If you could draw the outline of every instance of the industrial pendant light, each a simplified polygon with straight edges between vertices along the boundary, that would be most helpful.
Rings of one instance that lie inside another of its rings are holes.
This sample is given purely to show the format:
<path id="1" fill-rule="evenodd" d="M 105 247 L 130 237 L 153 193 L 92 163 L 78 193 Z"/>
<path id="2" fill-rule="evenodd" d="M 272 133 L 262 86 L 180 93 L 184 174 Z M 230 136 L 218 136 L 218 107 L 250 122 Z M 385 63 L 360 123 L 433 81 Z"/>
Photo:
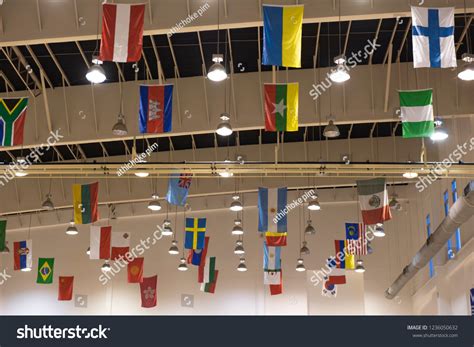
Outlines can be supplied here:
<path id="1" fill-rule="evenodd" d="M 239 265 L 237 267 L 237 271 L 242 272 L 246 272 L 247 270 L 247 268 L 245 262 L 245 258 L 240 258 L 239 263 Z"/>
<path id="2" fill-rule="evenodd" d="M 334 117 L 330 115 L 328 118 L 328 123 L 325 127 L 323 133 L 324 136 L 328 138 L 335 138 L 339 136 L 340 134 L 340 130 L 334 122 Z"/>
<path id="3" fill-rule="evenodd" d="M 471 45 L 470 30 L 466 30 L 467 53 L 462 54 L 462 59 L 464 62 L 463 69 L 458 74 L 458 78 L 464 81 L 474 81 L 474 56 L 471 52 Z M 464 24 L 467 29 L 469 26 L 467 16 L 468 16 L 467 12 L 466 1 L 464 1 Z"/>
<path id="4" fill-rule="evenodd" d="M 307 246 L 307 241 L 303 241 L 302 244 L 302 246 L 300 250 L 300 254 L 305 255 L 309 255 L 310 253 L 310 251 L 308 247 Z"/>
<path id="5" fill-rule="evenodd" d="M 86 251 L 86 254 L 89 255 L 90 255 L 90 247 L 88 247 Z"/>
<path id="6" fill-rule="evenodd" d="M 44 202 L 42 204 L 42 208 L 45 210 L 54 210 L 54 205 L 51 199 L 52 197 L 52 195 L 50 194 L 46 194 L 46 198 Z"/>
<path id="7" fill-rule="evenodd" d="M 435 128 L 433 133 L 430 137 L 431 140 L 435 142 L 439 141 L 443 141 L 447 139 L 449 136 L 448 132 L 446 130 L 443 125 L 443 121 L 439 118 L 434 121 Z"/>
<path id="8" fill-rule="evenodd" d="M 128 130 L 126 125 L 125 122 L 125 116 L 123 113 L 123 87 L 121 81 L 119 81 L 120 95 L 120 108 L 116 123 L 114 125 L 112 129 L 112 131 L 113 135 L 118 136 L 125 136 L 128 134 Z"/>
<path id="9" fill-rule="evenodd" d="M 360 273 L 364 273 L 365 271 L 365 267 L 363 265 L 363 261 L 362 259 L 358 259 L 356 265 L 357 263 L 355 270 L 355 272 Z"/>
<path id="10" fill-rule="evenodd" d="M 169 236 L 173 235 L 173 231 L 171 227 L 171 221 L 169 219 L 165 219 L 163 223 L 162 234 L 164 236 Z"/>
<path id="11" fill-rule="evenodd" d="M 102 272 L 106 273 L 110 271 L 111 271 L 111 267 L 108 260 L 106 260 L 104 264 L 103 264 L 101 268 Z"/>
<path id="12" fill-rule="evenodd" d="M 345 65 L 347 60 L 345 56 L 341 51 L 341 42 L 342 38 L 341 27 L 341 1 L 339 0 L 339 14 L 338 31 L 339 55 L 334 58 L 334 63 L 336 64 L 336 68 L 332 70 L 329 76 L 332 81 L 336 83 L 342 83 L 350 79 L 350 76 Z M 329 24 L 328 27 L 329 29 Z"/>
<path id="13" fill-rule="evenodd" d="M 178 269 L 179 271 L 183 271 L 183 272 L 188 270 L 188 267 L 186 263 L 186 260 L 183 256 L 180 260 L 180 265 L 179 263 Z"/>
<path id="14" fill-rule="evenodd" d="M 234 195 L 232 198 L 233 200 L 230 206 L 230 210 L 236 212 L 242 211 L 243 209 L 242 203 L 239 201 L 239 197 L 238 195 Z"/>
<path id="15" fill-rule="evenodd" d="M 243 242 L 241 240 L 237 240 L 236 242 L 236 246 L 234 250 L 234 254 L 239 255 L 245 254 L 245 251 L 243 246 Z"/>
<path id="16" fill-rule="evenodd" d="M 106 79 L 106 77 L 105 70 L 98 64 L 93 64 L 88 70 L 86 77 L 87 80 L 92 83 L 97 84 L 103 83 Z"/>
<path id="17" fill-rule="evenodd" d="M 373 232 L 373 235 L 376 237 L 384 237 L 386 235 L 384 229 L 383 225 L 379 224 L 377 224 Z"/>
<path id="18" fill-rule="evenodd" d="M 214 63 L 210 68 L 208 72 L 207 77 L 212 81 L 217 82 L 221 82 L 227 78 L 227 74 L 224 66 L 221 64 L 224 60 L 223 54 L 219 54 L 220 42 L 219 37 L 220 39 L 220 14 L 219 1 L 217 4 L 217 54 L 212 54 L 212 60 Z"/>
<path id="19" fill-rule="evenodd" d="M 242 223 L 240 219 L 236 219 L 235 221 L 234 219 L 234 227 L 232 229 L 232 235 L 238 236 L 244 234 L 244 231 L 241 225 L 241 223 Z"/>
<path id="20" fill-rule="evenodd" d="M 219 117 L 221 121 L 218 125 L 216 131 L 217 134 L 221 136 L 230 136 L 233 132 L 230 122 L 230 116 L 228 113 L 224 112 Z"/>
<path id="21" fill-rule="evenodd" d="M 176 240 L 172 240 L 172 245 L 169 250 L 168 253 L 171 255 L 175 255 L 179 254 L 179 250 L 177 246 L 177 242 Z"/>
<path id="22" fill-rule="evenodd" d="M 304 232 L 305 232 L 306 235 L 314 235 L 316 232 L 315 228 L 312 226 L 312 222 L 313 221 L 309 220 L 307 221 L 307 225 Z"/>
<path id="23" fill-rule="evenodd" d="M 69 235 L 73 236 L 78 234 L 79 232 L 76 226 L 75 225 L 74 221 L 71 221 L 68 227 L 67 226 L 66 234 Z"/>
<path id="24" fill-rule="evenodd" d="M 310 201 L 308 205 L 308 209 L 312 211 L 317 211 L 321 210 L 321 207 L 319 202 L 318 197 L 317 195 L 314 195 L 313 198 L 314 199 Z"/>
<path id="25" fill-rule="evenodd" d="M 302 272 L 306 271 L 306 269 L 304 265 L 304 260 L 302 258 L 298 258 L 297 261 L 296 271 L 298 272 Z"/>
<path id="26" fill-rule="evenodd" d="M 155 212 L 156 211 L 160 211 L 162 208 L 160 202 L 158 201 L 159 197 L 157 194 L 153 194 L 152 196 L 152 200 L 150 201 L 148 205 L 148 209 Z"/>

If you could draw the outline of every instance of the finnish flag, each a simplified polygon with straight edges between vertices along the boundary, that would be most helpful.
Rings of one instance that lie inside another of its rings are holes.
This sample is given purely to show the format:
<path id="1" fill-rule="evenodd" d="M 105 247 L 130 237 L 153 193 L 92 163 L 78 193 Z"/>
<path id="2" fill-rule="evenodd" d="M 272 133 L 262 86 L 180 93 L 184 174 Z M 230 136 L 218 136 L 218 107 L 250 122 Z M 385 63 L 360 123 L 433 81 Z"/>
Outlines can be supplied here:
<path id="1" fill-rule="evenodd" d="M 413 58 L 415 68 L 429 67 L 434 68 L 449 68 L 457 66 L 455 45 L 454 38 L 454 8 L 450 7 L 442 8 L 433 8 L 411 7 L 412 17 Z"/>

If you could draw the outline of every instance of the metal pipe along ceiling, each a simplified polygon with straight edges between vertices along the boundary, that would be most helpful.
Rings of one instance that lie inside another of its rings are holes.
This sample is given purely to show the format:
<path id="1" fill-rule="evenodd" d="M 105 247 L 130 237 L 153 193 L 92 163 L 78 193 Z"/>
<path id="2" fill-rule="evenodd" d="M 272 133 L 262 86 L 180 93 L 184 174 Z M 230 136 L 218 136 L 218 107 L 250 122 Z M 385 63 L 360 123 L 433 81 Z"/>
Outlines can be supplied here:
<path id="1" fill-rule="evenodd" d="M 457 228 L 469 220 L 474 213 L 474 181 L 472 181 L 465 187 L 462 198 L 457 201 L 451 208 L 448 214 L 435 231 L 427 240 L 423 246 L 416 254 L 410 264 L 405 267 L 403 271 L 385 292 L 386 299 L 393 299 L 408 282 L 412 278 L 444 247 Z"/>

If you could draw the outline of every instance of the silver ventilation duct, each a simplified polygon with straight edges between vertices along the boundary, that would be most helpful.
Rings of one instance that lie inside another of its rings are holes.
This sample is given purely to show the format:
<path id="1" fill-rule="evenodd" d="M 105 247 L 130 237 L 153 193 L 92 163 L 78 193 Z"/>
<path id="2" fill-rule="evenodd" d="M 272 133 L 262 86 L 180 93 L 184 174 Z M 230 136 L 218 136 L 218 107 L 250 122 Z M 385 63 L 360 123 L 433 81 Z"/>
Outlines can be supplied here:
<path id="1" fill-rule="evenodd" d="M 448 240 L 453 235 L 457 228 L 469 220 L 474 213 L 474 181 L 471 181 L 465 188 L 462 196 L 450 209 L 448 214 L 443 220 L 438 227 L 430 236 L 420 250 L 416 254 L 410 264 L 407 265 L 399 276 L 385 292 L 386 299 L 393 299 L 406 284 L 421 269 L 445 246 Z"/>

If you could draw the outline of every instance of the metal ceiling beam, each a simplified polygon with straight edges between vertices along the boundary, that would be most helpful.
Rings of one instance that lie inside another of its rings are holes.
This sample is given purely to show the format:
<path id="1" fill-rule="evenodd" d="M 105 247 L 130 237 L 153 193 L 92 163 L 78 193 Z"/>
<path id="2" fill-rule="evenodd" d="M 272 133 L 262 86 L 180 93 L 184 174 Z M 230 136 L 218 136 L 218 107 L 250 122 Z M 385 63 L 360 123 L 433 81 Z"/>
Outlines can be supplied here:
<path id="1" fill-rule="evenodd" d="M 462 42 L 464 39 L 466 35 L 468 30 L 470 27 L 474 17 L 474 15 L 470 15 L 465 25 L 458 42 L 457 41 L 456 48 L 456 52 L 457 52 L 462 44 Z"/>
<path id="2" fill-rule="evenodd" d="M 39 60 L 34 52 L 31 47 L 27 45 L 26 47 L 30 55 L 40 70 L 42 70 L 44 74 L 44 76 L 50 87 L 50 88 L 54 88 L 54 86 L 51 81 Z"/>
<path id="3" fill-rule="evenodd" d="M 57 59 L 54 53 L 51 49 L 49 45 L 46 42 L 45 46 L 53 61 L 56 66 L 60 72 L 62 77 L 66 82 L 69 85 L 67 86 L 71 86 L 71 84 L 68 78 L 61 65 Z"/>
<path id="4" fill-rule="evenodd" d="M 405 45 L 405 44 L 407 41 L 408 34 L 410 30 L 412 22 L 412 18 L 409 18 L 404 34 L 399 50 L 398 50 L 396 62 L 400 62 L 400 60 L 401 54 Z"/>
<path id="5" fill-rule="evenodd" d="M 32 89 L 31 89 L 27 79 L 28 74 L 24 77 L 18 67 L 14 64 L 13 59 L 14 59 L 11 55 L 11 49 L 0 47 L 0 49 L 5 56 L 16 73 L 27 89 L 28 91 L 32 96 L 34 98 L 36 97 L 35 93 L 33 93 Z M 26 68 L 24 71 L 26 72 Z"/>

